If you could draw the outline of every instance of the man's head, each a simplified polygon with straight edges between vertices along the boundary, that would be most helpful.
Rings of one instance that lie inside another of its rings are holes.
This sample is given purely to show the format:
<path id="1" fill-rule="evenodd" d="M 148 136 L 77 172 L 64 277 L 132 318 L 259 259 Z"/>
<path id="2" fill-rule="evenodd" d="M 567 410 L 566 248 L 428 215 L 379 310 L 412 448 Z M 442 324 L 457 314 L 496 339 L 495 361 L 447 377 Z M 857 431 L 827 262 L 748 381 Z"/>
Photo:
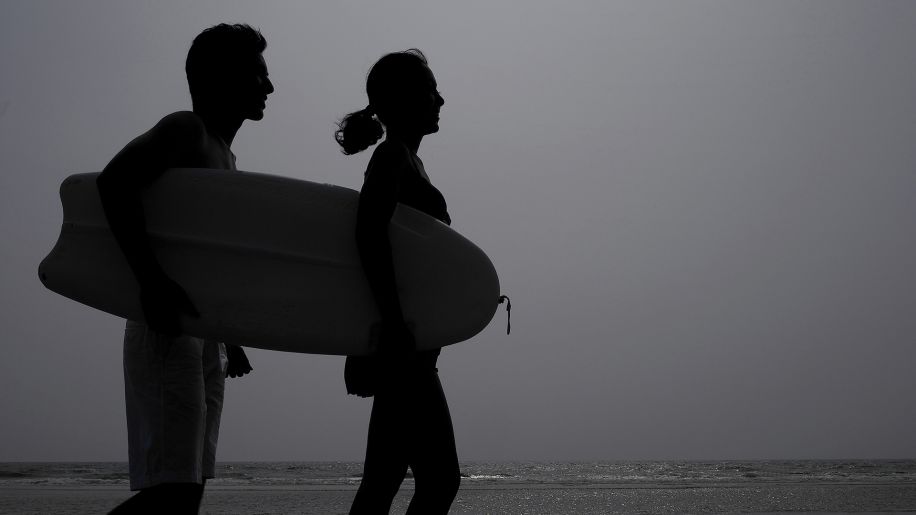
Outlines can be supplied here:
<path id="1" fill-rule="evenodd" d="M 267 68 L 262 56 L 267 44 L 260 32 L 245 24 L 219 24 L 205 30 L 195 38 L 188 53 L 185 67 L 194 109 L 214 109 L 235 111 L 244 119 L 258 120 L 262 118 L 267 95 L 275 90 L 268 77 Z"/>

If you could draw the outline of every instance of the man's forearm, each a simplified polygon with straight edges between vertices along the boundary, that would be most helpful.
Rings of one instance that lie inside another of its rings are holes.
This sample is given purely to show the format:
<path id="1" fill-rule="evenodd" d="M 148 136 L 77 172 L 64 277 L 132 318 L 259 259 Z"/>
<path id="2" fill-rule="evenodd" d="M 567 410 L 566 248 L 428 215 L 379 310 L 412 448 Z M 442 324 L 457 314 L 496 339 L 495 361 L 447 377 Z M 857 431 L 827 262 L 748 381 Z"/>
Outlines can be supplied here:
<path id="1" fill-rule="evenodd" d="M 104 212 L 112 232 L 138 282 L 142 285 L 162 275 L 162 270 L 153 252 L 147 233 L 141 195 L 138 189 L 126 184 L 116 184 L 111 177 L 102 174 L 97 183 Z"/>

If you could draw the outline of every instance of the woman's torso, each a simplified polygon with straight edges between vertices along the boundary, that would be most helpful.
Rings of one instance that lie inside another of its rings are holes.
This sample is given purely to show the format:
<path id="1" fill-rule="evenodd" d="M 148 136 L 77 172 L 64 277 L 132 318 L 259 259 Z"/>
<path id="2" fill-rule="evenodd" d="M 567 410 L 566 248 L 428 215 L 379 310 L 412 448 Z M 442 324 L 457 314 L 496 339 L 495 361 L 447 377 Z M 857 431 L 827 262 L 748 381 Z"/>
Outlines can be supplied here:
<path id="1" fill-rule="evenodd" d="M 375 151 L 367 169 L 367 175 L 374 172 L 377 167 L 389 168 L 403 166 L 402 173 L 390 173 L 392 170 L 377 170 L 386 174 L 388 180 L 398 180 L 397 197 L 397 202 L 409 206 L 450 225 L 451 219 L 447 209 L 447 205 L 443 195 L 430 181 L 421 160 L 401 143 L 385 141 Z M 440 349 L 416 352 L 416 364 L 423 369 L 431 368 L 435 369 L 436 362 Z M 394 163 L 389 161 L 392 155 L 398 156 L 404 163 Z M 391 146 L 396 145 L 403 146 L 403 149 L 398 148 L 396 152 L 392 152 L 385 145 Z M 378 161 L 376 157 L 383 154 L 388 157 L 382 162 Z"/>
<path id="2" fill-rule="evenodd" d="M 446 201 L 441 193 L 430 181 L 421 160 L 401 143 L 385 141 L 378 148 L 371 159 L 366 174 L 373 173 L 377 167 L 388 167 L 404 166 L 404 172 L 399 174 L 395 173 L 387 173 L 388 180 L 398 180 L 397 202 L 407 205 L 439 220 L 450 226 L 451 219 L 448 213 Z M 398 145 L 404 147 L 396 152 L 389 152 L 385 145 L 390 146 Z M 403 163 L 390 163 L 392 156 L 397 156 Z M 381 163 L 376 157 L 384 153 L 386 157 Z M 384 174 L 389 170 L 378 170 Z"/>

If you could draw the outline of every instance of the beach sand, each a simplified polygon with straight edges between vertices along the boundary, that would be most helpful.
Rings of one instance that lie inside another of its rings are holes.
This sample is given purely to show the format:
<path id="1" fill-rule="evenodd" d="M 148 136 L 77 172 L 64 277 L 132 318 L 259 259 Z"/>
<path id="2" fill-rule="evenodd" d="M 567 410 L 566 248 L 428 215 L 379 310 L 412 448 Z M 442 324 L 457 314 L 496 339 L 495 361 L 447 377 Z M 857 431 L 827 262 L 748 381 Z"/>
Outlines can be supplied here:
<path id="1" fill-rule="evenodd" d="M 463 485 L 451 513 L 485 514 L 614 513 L 725 513 L 729 512 L 784 513 L 816 511 L 822 513 L 864 513 L 884 511 L 916 511 L 916 484 L 806 485 L 791 484 L 694 486 L 590 487 L 555 485 Z M 215 486 L 207 488 L 200 513 L 207 514 L 277 514 L 308 513 L 325 514 L 346 513 L 355 493 L 355 487 L 254 487 Z M 131 495 L 124 487 L 102 486 L 76 487 L 39 486 L 0 486 L 0 514 L 40 514 L 51 513 L 90 514 L 105 513 Z M 402 488 L 390 513 L 404 513 L 412 491 L 411 487 Z"/>

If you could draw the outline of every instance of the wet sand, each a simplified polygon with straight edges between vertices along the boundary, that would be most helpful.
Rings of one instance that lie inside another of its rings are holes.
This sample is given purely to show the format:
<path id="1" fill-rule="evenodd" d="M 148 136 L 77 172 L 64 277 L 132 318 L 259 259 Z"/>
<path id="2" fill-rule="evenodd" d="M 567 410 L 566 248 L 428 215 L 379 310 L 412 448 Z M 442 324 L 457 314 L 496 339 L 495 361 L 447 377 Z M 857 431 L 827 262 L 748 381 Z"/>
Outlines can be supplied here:
<path id="1" fill-rule="evenodd" d="M 574 485 L 463 485 L 451 513 L 541 514 L 546 513 L 731 513 L 735 512 L 768 513 L 818 512 L 823 513 L 855 513 L 916 511 L 916 484 L 898 484 L 810 485 L 786 484 L 697 486 L 585 487 Z M 201 514 L 267 514 L 308 513 L 325 514 L 346 513 L 355 493 L 355 487 L 248 487 L 214 486 L 208 488 L 203 501 Z M 32 486 L 0 487 L 0 513 L 21 514 L 67 513 L 78 514 L 105 513 L 131 495 L 125 488 L 108 486 L 66 487 L 37 485 Z M 404 513 L 412 492 L 410 488 L 402 488 L 390 513 Z"/>

